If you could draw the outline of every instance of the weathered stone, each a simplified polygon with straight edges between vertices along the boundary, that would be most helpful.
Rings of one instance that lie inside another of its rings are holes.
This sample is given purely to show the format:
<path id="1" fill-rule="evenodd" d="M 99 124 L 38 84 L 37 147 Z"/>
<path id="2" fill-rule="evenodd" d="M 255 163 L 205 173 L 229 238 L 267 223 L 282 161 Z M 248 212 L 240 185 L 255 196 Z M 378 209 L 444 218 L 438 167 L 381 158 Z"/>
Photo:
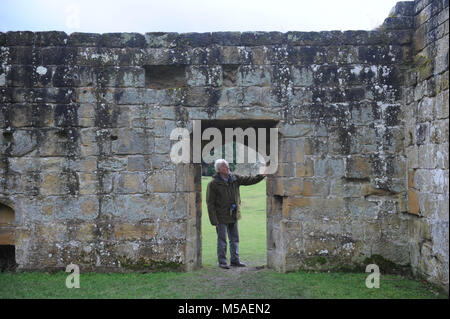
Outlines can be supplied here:
<path id="1" fill-rule="evenodd" d="M 150 225 L 140 224 L 136 225 L 132 224 L 120 224 L 115 226 L 114 233 L 115 237 L 119 240 L 143 240 L 150 239 L 154 237 L 155 226 L 151 224 Z"/>
<path id="2" fill-rule="evenodd" d="M 146 176 L 144 173 L 134 172 L 130 172 L 126 173 L 120 173 L 118 177 L 117 182 L 116 193 L 130 193 L 134 194 L 139 193 L 145 193 L 146 191 L 145 180 Z"/>
<path id="3" fill-rule="evenodd" d="M 371 164 L 369 159 L 364 157 L 358 156 L 351 156 L 346 159 L 345 166 L 345 177 L 351 179 L 368 179 L 372 172 Z"/>
<path id="4" fill-rule="evenodd" d="M 176 190 L 186 192 L 194 192 L 199 190 L 200 186 L 196 177 L 198 177 L 198 169 L 195 165 L 189 164 L 183 165 L 179 164 L 176 168 Z"/>
<path id="5" fill-rule="evenodd" d="M 414 20 L 412 17 L 408 17 L 404 16 L 406 17 L 389 17 L 384 20 L 383 27 L 387 29 L 387 30 L 404 29 L 408 29 L 413 27 L 414 25 Z"/>
<path id="6" fill-rule="evenodd" d="M 295 177 L 295 164 L 291 163 L 279 163 L 278 166 L 277 174 L 278 176 L 287 177 Z"/>
<path id="7" fill-rule="evenodd" d="M 175 192 L 175 173 L 172 171 L 167 171 L 161 170 L 149 175 L 146 181 L 147 185 L 147 192 L 158 193 Z"/>
<path id="8" fill-rule="evenodd" d="M 308 158 L 309 159 L 306 159 L 305 163 L 297 163 L 295 164 L 296 170 L 296 177 L 309 177 L 314 176 L 314 164 L 313 160 Z"/>
<path id="9" fill-rule="evenodd" d="M 98 178 L 95 174 L 89 173 L 78 173 L 78 178 L 80 185 L 80 194 L 83 195 L 90 195 L 97 194 L 98 190 L 98 182 L 99 184 Z"/>
<path id="10" fill-rule="evenodd" d="M 127 167 L 128 171 L 145 171 L 149 169 L 150 167 L 148 160 L 143 156 L 141 155 L 137 155 L 135 156 L 128 156 L 127 161 Z"/>
<path id="11" fill-rule="evenodd" d="M 359 197 L 360 197 L 362 193 L 364 196 L 372 195 L 371 193 L 365 192 L 364 186 L 363 186 L 359 183 L 349 183 L 342 179 L 334 181 L 331 185 L 330 192 L 331 195 L 336 196 L 343 196 L 344 198 Z"/>
<path id="12" fill-rule="evenodd" d="M 277 178 L 272 184 L 272 193 L 278 195 L 284 196 L 299 195 L 301 194 L 302 182 L 302 180 L 297 178 Z"/>
<path id="13" fill-rule="evenodd" d="M 389 13 L 389 16 L 414 16 L 414 3 L 410 1 L 404 1 L 396 3 L 396 4 L 391 10 Z"/>
<path id="14" fill-rule="evenodd" d="M 187 84 L 191 86 L 202 86 L 211 85 L 216 87 L 222 85 L 222 68 L 217 66 L 213 67 L 197 66 L 191 66 L 187 71 Z"/>
<path id="15" fill-rule="evenodd" d="M 409 189 L 408 192 L 408 204 L 409 202 L 408 212 L 412 213 L 413 214 L 419 215 L 420 213 L 418 197 L 417 193 L 412 189 Z"/>
<path id="16" fill-rule="evenodd" d="M 283 204 L 283 209 L 282 213 L 283 217 L 288 218 L 290 217 L 291 210 L 300 208 L 304 207 L 308 207 L 311 206 L 312 202 L 311 198 L 305 197 L 293 197 L 289 196 L 291 197 L 287 197 L 287 199 Z"/>
<path id="17" fill-rule="evenodd" d="M 242 65 L 238 70 L 237 85 L 242 86 L 269 86 L 271 78 L 269 71 L 263 66 Z"/>
<path id="18" fill-rule="evenodd" d="M 303 124 L 299 123 L 300 124 L 287 124 L 281 127 L 279 131 L 282 134 L 286 137 L 298 137 L 307 136 L 311 134 L 313 129 L 311 125 L 307 124 Z"/>
<path id="19" fill-rule="evenodd" d="M 327 270 L 334 267 L 359 265 L 374 253 L 402 265 L 410 264 L 413 270 L 448 289 L 448 213 L 448 109 L 448 4 L 444 1 L 399 2 L 381 27 L 372 31 L 277 32 L 147 33 L 66 34 L 62 32 L 0 32 L 0 201 L 16 209 L 16 260 L 21 268 L 35 269 L 61 266 L 73 261 L 91 267 L 121 268 L 120 264 L 135 264 L 141 259 L 181 264 L 186 271 L 201 266 L 201 248 L 201 163 L 174 164 L 170 157 L 172 129 L 182 126 L 193 132 L 192 119 L 208 120 L 208 126 L 254 127 L 259 125 L 279 128 L 278 169 L 267 181 L 268 266 L 283 271 L 302 268 Z"/>
<path id="20" fill-rule="evenodd" d="M 154 147 L 154 140 L 151 134 L 148 130 L 138 129 L 118 129 L 117 132 L 117 139 L 113 140 L 111 144 L 111 149 L 113 153 L 119 155 L 124 154 L 152 154 Z"/>

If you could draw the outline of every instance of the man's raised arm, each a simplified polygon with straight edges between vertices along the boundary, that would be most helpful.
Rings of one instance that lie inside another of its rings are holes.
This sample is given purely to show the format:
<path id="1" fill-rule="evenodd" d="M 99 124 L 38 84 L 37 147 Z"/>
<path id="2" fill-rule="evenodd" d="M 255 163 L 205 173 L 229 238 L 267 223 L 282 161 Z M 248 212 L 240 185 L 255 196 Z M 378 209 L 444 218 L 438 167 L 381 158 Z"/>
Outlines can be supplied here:
<path id="1" fill-rule="evenodd" d="M 236 175 L 235 176 L 237 179 L 239 185 L 252 185 L 257 183 L 264 179 L 265 175 L 261 174 L 259 174 L 255 176 L 248 175 L 250 176 L 246 176 Z"/>

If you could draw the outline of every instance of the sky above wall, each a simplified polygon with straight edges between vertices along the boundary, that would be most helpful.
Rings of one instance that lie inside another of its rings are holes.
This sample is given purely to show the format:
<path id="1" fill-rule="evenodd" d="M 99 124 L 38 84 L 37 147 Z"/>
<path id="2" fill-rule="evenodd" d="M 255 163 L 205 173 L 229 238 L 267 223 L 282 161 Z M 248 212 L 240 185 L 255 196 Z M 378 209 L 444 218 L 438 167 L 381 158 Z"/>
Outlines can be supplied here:
<path id="1" fill-rule="evenodd" d="M 0 31 L 44 31 L 55 30 L 69 32 L 92 32 L 96 33 L 117 32 L 203 32 L 226 31 L 296 31 L 371 30 L 383 23 L 390 10 L 399 1 L 395 0 L 225 0 L 106 0 L 0 0 Z"/>

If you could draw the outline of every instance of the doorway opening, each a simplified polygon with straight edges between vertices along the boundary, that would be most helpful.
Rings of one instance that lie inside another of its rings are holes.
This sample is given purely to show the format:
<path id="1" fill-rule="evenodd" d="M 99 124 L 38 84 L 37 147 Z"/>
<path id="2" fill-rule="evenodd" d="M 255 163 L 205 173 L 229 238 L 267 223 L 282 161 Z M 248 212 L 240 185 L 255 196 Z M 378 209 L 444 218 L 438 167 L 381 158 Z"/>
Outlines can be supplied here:
<path id="1" fill-rule="evenodd" d="M 14 210 L 10 207 L 4 204 L 0 203 L 0 272 L 13 270 L 16 268 L 15 251 L 15 219 Z"/>
<path id="2" fill-rule="evenodd" d="M 256 184 L 240 187 L 241 207 L 241 218 L 238 222 L 239 236 L 239 258 L 250 267 L 259 267 L 267 265 L 267 215 L 267 178 Z M 243 142 L 245 149 L 244 163 L 236 163 L 236 152 L 239 142 L 234 135 L 232 144 L 225 144 L 225 128 L 235 129 L 240 128 L 245 132 L 247 128 L 254 128 L 256 135 L 256 140 L 259 141 L 258 128 L 266 128 L 266 154 L 270 156 L 270 128 L 277 127 L 279 121 L 271 120 L 201 120 L 201 135 L 209 128 L 216 128 L 221 133 L 222 141 L 222 151 L 210 158 L 225 158 L 229 162 L 231 173 L 247 176 L 259 174 L 261 165 L 248 164 L 248 155 L 249 137 L 245 136 Z M 195 172 L 202 175 L 195 178 L 201 181 L 201 211 L 196 213 L 201 215 L 201 225 L 200 230 L 201 242 L 200 246 L 203 266 L 217 266 L 217 237 L 216 228 L 210 223 L 206 201 L 206 188 L 215 173 L 214 161 L 205 162 L 202 157 L 202 163 L 195 165 L 201 166 Z M 201 140 L 201 151 L 212 140 L 212 136 L 205 136 L 206 140 Z M 228 152 L 234 152 L 233 161 L 226 158 Z M 227 261 L 230 262 L 230 247 L 227 243 Z"/>

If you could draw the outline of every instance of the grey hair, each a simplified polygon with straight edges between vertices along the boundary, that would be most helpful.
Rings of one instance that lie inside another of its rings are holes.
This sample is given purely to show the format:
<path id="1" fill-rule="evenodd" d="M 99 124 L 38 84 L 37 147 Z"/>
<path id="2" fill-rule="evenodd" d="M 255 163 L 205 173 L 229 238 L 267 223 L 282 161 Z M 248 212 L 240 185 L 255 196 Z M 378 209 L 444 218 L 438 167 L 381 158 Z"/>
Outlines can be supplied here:
<path id="1" fill-rule="evenodd" d="M 215 161 L 214 168 L 215 166 L 215 171 L 218 172 L 221 165 L 224 163 L 228 165 L 229 165 L 227 161 L 224 159 L 218 159 Z"/>

